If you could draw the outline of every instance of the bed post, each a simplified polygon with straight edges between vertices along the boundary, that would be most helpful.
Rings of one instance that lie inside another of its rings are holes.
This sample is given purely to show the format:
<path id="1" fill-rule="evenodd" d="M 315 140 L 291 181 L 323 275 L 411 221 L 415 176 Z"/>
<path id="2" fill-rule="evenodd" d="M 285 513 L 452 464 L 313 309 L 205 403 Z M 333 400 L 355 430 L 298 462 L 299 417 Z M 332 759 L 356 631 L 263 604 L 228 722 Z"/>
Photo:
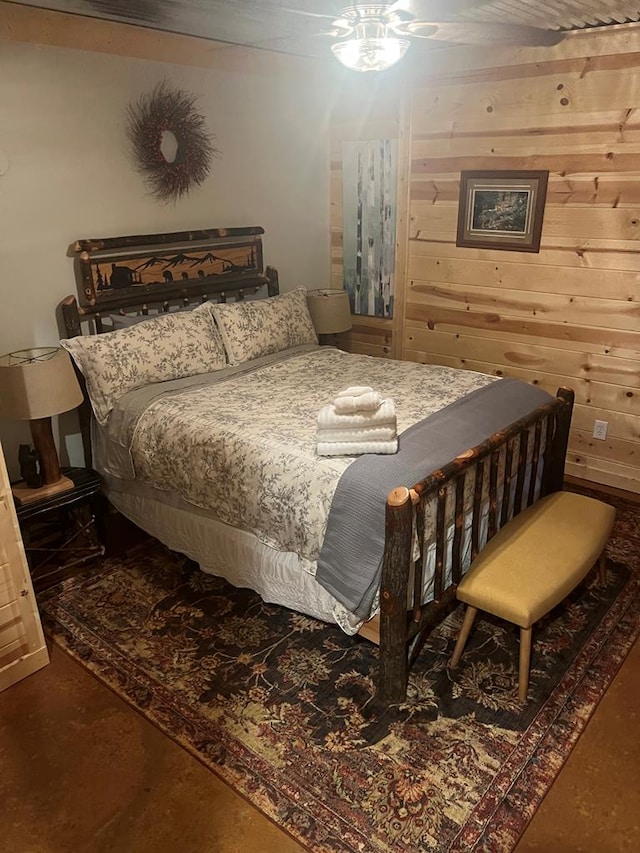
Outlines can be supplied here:
<path id="1" fill-rule="evenodd" d="M 279 295 L 279 279 L 277 270 L 271 266 L 266 266 L 265 273 L 267 280 L 268 296 L 274 296 Z"/>
<path id="2" fill-rule="evenodd" d="M 84 378 L 72 358 L 72 360 L 78 381 L 83 391 L 83 400 L 78 409 L 78 414 L 84 457 L 85 467 L 92 468 L 91 431 L 90 427 L 91 409 Z M 80 315 L 76 298 L 71 294 L 61 302 L 62 325 L 67 338 L 78 336 L 82 334 Z"/>
<path id="3" fill-rule="evenodd" d="M 556 396 L 564 401 L 564 405 L 558 410 L 556 418 L 556 427 L 552 441 L 548 467 L 546 466 L 544 489 L 545 494 L 562 490 L 564 483 L 565 466 L 573 406 L 575 397 L 574 390 L 564 387 L 559 387 Z"/>
<path id="4" fill-rule="evenodd" d="M 386 530 L 380 596 L 380 622 L 379 673 L 377 685 L 376 699 L 386 704 L 398 703 L 405 699 L 408 680 L 408 637 L 407 590 L 411 557 L 413 504 L 407 487 L 398 487 L 391 492 L 386 501 L 385 526 Z"/>

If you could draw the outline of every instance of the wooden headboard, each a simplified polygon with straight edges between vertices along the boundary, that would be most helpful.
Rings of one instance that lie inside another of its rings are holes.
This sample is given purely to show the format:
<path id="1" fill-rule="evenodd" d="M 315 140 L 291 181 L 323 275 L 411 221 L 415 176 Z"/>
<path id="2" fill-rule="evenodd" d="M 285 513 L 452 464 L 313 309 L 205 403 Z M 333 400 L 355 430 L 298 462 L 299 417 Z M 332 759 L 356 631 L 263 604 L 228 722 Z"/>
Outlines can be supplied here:
<path id="1" fill-rule="evenodd" d="M 279 293 L 278 275 L 274 267 L 263 267 L 262 226 L 222 228 L 149 235 L 77 240 L 72 247 L 78 295 L 69 295 L 58 305 L 58 322 L 61 334 L 66 338 L 109 331 L 114 327 L 102 321 L 110 315 L 151 315 L 209 300 L 221 302 L 241 300 L 259 295 L 274 296 Z M 78 409 L 86 466 L 91 468 L 90 406 L 85 389 L 85 400 Z M 83 390 L 85 379 L 77 371 Z"/>
<path id="2" fill-rule="evenodd" d="M 213 299 L 217 301 L 240 300 L 264 288 L 271 297 L 279 292 L 277 272 L 271 267 L 264 268 L 261 236 L 265 230 L 258 226 L 242 228 L 221 228 L 161 234 L 78 240 L 72 246 L 77 283 L 78 297 L 68 296 L 61 304 L 61 327 L 67 338 L 82 334 L 81 322 L 94 321 L 90 332 L 102 332 L 102 320 L 106 315 L 118 313 L 152 313 L 156 311 L 169 311 L 173 307 Z"/>

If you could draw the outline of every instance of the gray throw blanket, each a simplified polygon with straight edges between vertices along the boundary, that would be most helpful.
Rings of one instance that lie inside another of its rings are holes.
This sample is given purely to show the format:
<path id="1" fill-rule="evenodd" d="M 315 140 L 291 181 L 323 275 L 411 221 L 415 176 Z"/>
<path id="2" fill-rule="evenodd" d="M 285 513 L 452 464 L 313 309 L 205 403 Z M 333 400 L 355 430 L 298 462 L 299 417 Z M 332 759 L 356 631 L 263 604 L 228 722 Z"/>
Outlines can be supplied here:
<path id="1" fill-rule="evenodd" d="M 548 393 L 537 387 L 514 379 L 503 379 L 476 390 L 406 430 L 400 436 L 398 453 L 390 456 L 367 454 L 354 461 L 341 476 L 332 503 L 316 574 L 317 581 L 351 611 L 361 618 L 368 618 L 380 582 L 384 547 L 386 498 L 392 489 L 403 485 L 410 487 L 466 450 L 480 444 L 490 436 L 553 399 Z"/>

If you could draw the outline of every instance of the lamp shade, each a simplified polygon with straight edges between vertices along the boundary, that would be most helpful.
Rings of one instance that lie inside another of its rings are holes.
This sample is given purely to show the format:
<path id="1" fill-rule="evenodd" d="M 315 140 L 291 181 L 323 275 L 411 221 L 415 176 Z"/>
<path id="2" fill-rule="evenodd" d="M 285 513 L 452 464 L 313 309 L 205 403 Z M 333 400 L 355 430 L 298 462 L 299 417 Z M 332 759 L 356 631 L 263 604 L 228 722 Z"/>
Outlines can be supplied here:
<path id="1" fill-rule="evenodd" d="M 335 334 L 350 330 L 352 325 L 350 305 L 348 295 L 345 290 L 312 290 L 307 293 L 307 301 L 309 309 L 316 332 L 320 335 L 329 334 Z"/>
<path id="2" fill-rule="evenodd" d="M 0 356 L 0 416 L 20 420 L 32 420 L 50 417 L 70 410 L 78 406 L 83 400 L 83 395 L 68 353 L 60 348 L 48 347 L 17 351 Z"/>

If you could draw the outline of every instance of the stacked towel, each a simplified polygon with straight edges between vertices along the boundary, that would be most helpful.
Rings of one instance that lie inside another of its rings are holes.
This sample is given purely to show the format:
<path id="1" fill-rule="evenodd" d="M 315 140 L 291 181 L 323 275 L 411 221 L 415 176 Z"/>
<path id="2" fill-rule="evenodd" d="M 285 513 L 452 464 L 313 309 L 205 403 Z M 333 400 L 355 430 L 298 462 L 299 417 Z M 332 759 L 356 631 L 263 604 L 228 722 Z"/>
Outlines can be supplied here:
<path id="1" fill-rule="evenodd" d="M 344 390 L 337 395 L 334 401 L 334 405 L 336 413 L 341 414 L 349 414 L 359 412 L 373 412 L 377 410 L 383 401 L 382 396 L 371 388 L 367 386 L 354 386 Z"/>
<path id="2" fill-rule="evenodd" d="M 356 429 L 389 426 L 396 428 L 396 416 L 394 402 L 387 398 L 373 411 L 364 411 L 351 414 L 338 414 L 333 403 L 326 405 L 318 412 L 317 422 L 319 430 L 324 429 Z"/>
<path id="3" fill-rule="evenodd" d="M 374 453 L 390 454 L 398 451 L 397 431 L 397 422 L 394 403 L 389 399 L 384 399 L 380 393 L 367 386 L 351 386 L 338 394 L 333 402 L 323 407 L 317 415 L 317 454 L 326 456 Z"/>

